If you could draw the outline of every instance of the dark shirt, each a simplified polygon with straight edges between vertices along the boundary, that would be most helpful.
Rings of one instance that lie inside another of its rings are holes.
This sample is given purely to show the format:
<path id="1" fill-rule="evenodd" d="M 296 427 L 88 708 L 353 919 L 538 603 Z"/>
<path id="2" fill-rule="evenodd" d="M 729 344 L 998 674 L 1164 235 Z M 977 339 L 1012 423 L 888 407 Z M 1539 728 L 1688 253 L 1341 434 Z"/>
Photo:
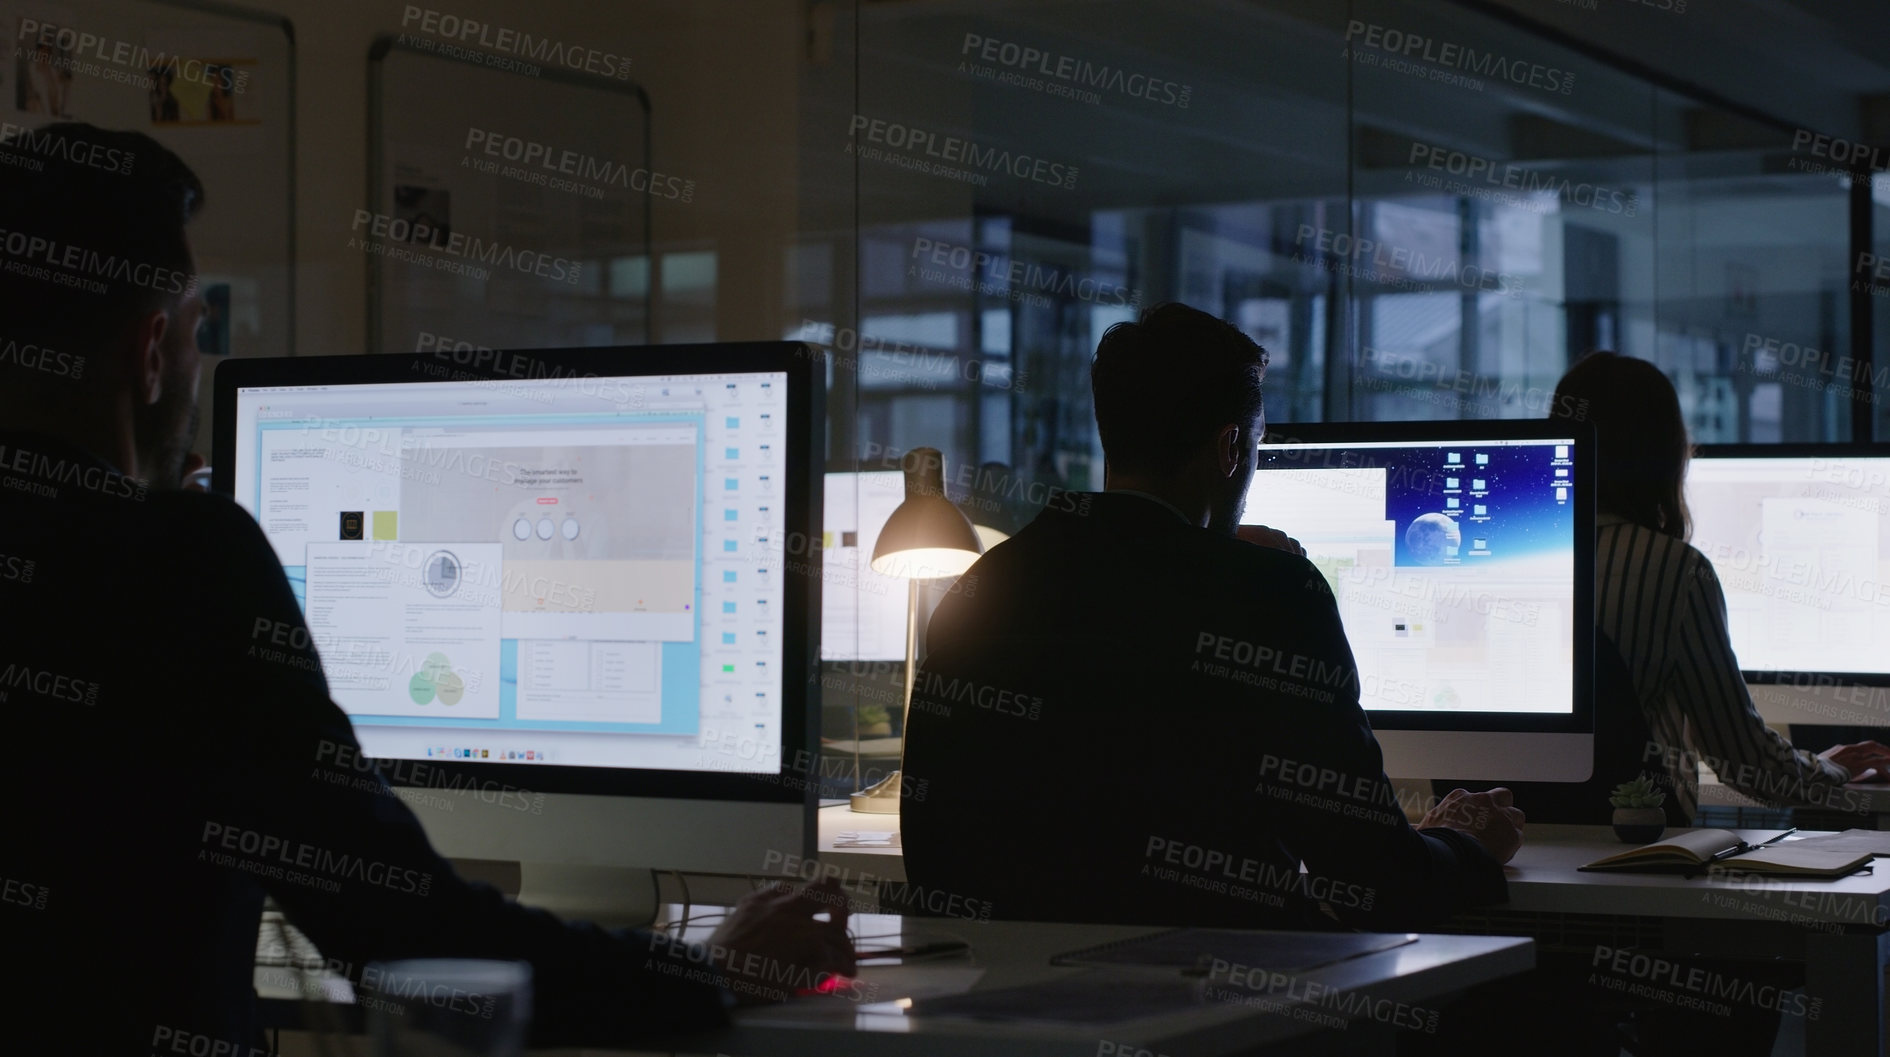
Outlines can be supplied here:
<path id="1" fill-rule="evenodd" d="M 725 991 L 682 980 L 689 959 L 645 932 L 611 932 L 510 903 L 495 888 L 463 881 L 430 846 L 413 813 L 374 772 L 354 766 L 360 751 L 347 716 L 332 702 L 292 592 L 267 540 L 250 515 L 226 499 L 197 493 L 149 492 L 86 452 L 40 437 L 0 434 L 0 700 L 12 734 L 0 875 L 0 931 L 15 972 L 3 992 L 9 1033 L 20 1052 L 242 1053 L 262 1044 L 252 979 L 263 896 L 271 896 L 326 957 L 356 979 L 371 961 L 413 957 L 467 957 L 527 960 L 534 969 L 534 1042 L 626 1044 L 662 1031 L 715 1025 L 725 1016 Z"/>
<path id="2" fill-rule="evenodd" d="M 1401 930 L 1437 920 L 1467 905 L 1505 899 L 1502 869 L 1475 839 L 1451 830 L 1413 830 L 1383 772 L 1381 753 L 1359 703 L 1358 675 L 1329 586 L 1308 560 L 1190 526 L 1172 510 L 1137 494 L 1060 494 L 1024 531 L 985 554 L 958 582 L 933 615 L 908 721 L 902 831 L 911 906 L 938 905 L 959 916 L 1259 927 L 1351 926 Z"/>

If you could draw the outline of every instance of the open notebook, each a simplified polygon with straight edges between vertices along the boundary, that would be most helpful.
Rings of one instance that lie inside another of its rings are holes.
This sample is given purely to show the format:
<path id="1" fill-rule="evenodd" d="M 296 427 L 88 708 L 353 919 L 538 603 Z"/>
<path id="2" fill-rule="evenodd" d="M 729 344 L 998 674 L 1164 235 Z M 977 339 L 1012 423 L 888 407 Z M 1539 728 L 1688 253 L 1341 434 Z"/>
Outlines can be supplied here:
<path id="1" fill-rule="evenodd" d="M 1793 842 L 1751 846 L 1736 834 L 1722 829 L 1696 828 L 1680 830 L 1661 841 L 1592 862 L 1579 868 L 1585 871 L 1617 870 L 1659 872 L 1698 872 L 1721 862 L 1726 869 L 1758 874 L 1824 878 L 1844 877 L 1871 862 L 1869 852 L 1794 847 Z"/>

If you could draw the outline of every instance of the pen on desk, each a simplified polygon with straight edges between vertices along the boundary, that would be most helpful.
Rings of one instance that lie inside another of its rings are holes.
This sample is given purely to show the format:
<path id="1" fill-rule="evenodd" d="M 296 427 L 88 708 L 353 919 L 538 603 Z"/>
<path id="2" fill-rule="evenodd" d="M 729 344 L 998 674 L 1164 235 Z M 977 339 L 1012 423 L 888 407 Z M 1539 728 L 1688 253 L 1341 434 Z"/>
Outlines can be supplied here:
<path id="1" fill-rule="evenodd" d="M 1756 847 L 1741 840 L 1739 843 L 1715 853 L 1706 860 L 1706 865 L 1711 865 L 1752 850 Z"/>
<path id="2" fill-rule="evenodd" d="M 1757 844 L 1750 844 L 1742 839 L 1738 844 L 1710 856 L 1704 865 L 1710 866 L 1730 858 L 1771 845 L 1796 832 L 1796 827 L 1791 827 L 1770 838 Z M 1689 879 L 1698 871 L 1690 870 L 1684 873 Z"/>
<path id="3" fill-rule="evenodd" d="M 1781 832 L 1775 836 L 1755 845 L 1750 846 L 1751 849 L 1761 848 L 1775 843 L 1782 840 L 1796 832 L 1796 827 L 1791 827 Z"/>
<path id="4" fill-rule="evenodd" d="M 873 950 L 858 950 L 855 955 L 861 959 L 914 958 L 954 953 L 962 953 L 970 950 L 970 944 L 962 940 L 940 940 L 908 947 L 896 947 Z"/>

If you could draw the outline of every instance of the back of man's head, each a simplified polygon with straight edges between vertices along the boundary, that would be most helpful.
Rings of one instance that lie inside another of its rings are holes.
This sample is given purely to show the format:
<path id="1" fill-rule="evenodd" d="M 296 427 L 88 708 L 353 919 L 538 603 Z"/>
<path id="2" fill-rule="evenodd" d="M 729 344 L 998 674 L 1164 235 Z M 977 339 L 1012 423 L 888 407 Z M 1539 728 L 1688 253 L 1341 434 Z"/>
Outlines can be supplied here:
<path id="1" fill-rule="evenodd" d="M 195 286 L 195 264 L 183 229 L 203 204 L 203 186 L 179 156 L 142 133 L 108 130 L 80 123 L 56 123 L 32 130 L 5 125 L 0 134 L 0 214 L 0 338 L 91 356 L 146 313 L 173 306 Z"/>
<path id="2" fill-rule="evenodd" d="M 1106 457 L 1116 472 L 1159 475 L 1175 470 L 1212 441 L 1221 428 L 1232 423 L 1246 429 L 1260 413 L 1268 353 L 1238 328 L 1188 305 L 1171 302 L 1148 308 L 1137 321 L 1116 323 L 1101 337 L 1091 371 L 1095 413 Z"/>

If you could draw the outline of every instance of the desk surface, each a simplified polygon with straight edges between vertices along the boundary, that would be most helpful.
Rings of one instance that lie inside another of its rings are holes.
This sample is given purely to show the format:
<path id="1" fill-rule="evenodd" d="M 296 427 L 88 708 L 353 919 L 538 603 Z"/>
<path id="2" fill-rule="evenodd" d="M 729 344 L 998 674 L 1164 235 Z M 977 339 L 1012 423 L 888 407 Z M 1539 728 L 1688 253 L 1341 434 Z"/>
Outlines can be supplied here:
<path id="1" fill-rule="evenodd" d="M 1675 917 L 1752 919 L 1755 915 L 1805 923 L 1882 924 L 1890 914 L 1890 864 L 1880 863 L 1873 871 L 1835 880 L 1805 880 L 1730 874 L 1714 879 L 1667 874 L 1578 871 L 1579 866 L 1625 849 L 1607 827 L 1536 825 L 1525 827 L 1525 844 L 1506 869 L 1509 891 L 1507 910 Z"/>
<path id="2" fill-rule="evenodd" d="M 1121 1044 L 1120 1053 L 1143 1048 L 1158 1053 L 1233 1054 L 1338 1027 L 1339 1021 L 1373 1020 L 1389 1028 L 1421 1024 L 1445 997 L 1478 984 L 1527 971 L 1534 963 L 1533 942 L 1511 937 L 1423 935 L 1413 944 L 1292 975 L 1288 984 L 1244 989 L 1242 1001 L 1210 1001 L 1180 1012 L 1109 1024 L 1065 1025 L 1011 1023 L 927 1017 L 922 1013 L 924 996 L 1025 985 L 1098 970 L 1050 966 L 1054 954 L 1161 930 L 1134 927 L 1003 922 L 942 924 L 938 919 L 909 919 L 912 939 L 930 939 L 947 931 L 973 944 L 968 954 L 906 966 L 862 967 L 860 980 L 874 988 L 864 1005 L 836 998 L 739 1011 L 734 1026 L 675 1040 L 678 1048 L 708 1052 L 763 1052 L 780 1057 L 828 1057 L 835 1053 L 944 1057 L 1001 1053 L 1095 1057 L 1103 1040 Z M 902 922 L 899 918 L 866 914 L 861 922 Z"/>
<path id="3" fill-rule="evenodd" d="M 1733 876 L 1725 880 L 1662 874 L 1581 872 L 1580 865 L 1625 849 L 1606 826 L 1526 825 L 1524 845 L 1507 868 L 1510 910 L 1700 918 L 1751 918 L 1756 913 L 1779 920 L 1848 924 L 1882 924 L 1890 919 L 1890 860 L 1881 861 L 1873 872 L 1832 881 Z M 898 816 L 855 813 L 841 807 L 820 809 L 819 857 L 857 872 L 897 881 L 905 879 L 900 848 L 836 848 L 840 833 L 898 832 Z M 1890 810 L 1890 786 L 1858 786 L 1882 797 Z"/>
<path id="4" fill-rule="evenodd" d="M 845 804 L 820 808 L 817 813 L 817 855 L 822 862 L 835 864 L 849 871 L 849 876 L 871 876 L 902 882 L 906 880 L 902 849 L 896 844 L 889 847 L 837 847 L 841 834 L 900 833 L 900 817 L 896 814 L 872 814 L 852 811 Z"/>
<path id="5" fill-rule="evenodd" d="M 1030 1024 L 927 1017 L 922 1012 L 925 997 L 1007 988 L 1088 973 L 1122 978 L 1126 971 L 1051 966 L 1054 955 L 1162 930 L 1143 927 L 963 921 L 863 914 L 851 922 L 862 948 L 882 948 L 958 937 L 971 945 L 967 952 L 905 964 L 865 963 L 858 973 L 860 1001 L 836 997 L 739 1010 L 731 1027 L 660 1040 L 664 1051 L 716 1053 L 766 1053 L 780 1057 L 828 1057 L 835 1053 L 946 1057 L 1008 1053 L 1094 1057 L 1104 1039 L 1155 1053 L 1232 1054 L 1369 1021 L 1384 1030 L 1421 1028 L 1449 996 L 1479 984 L 1528 971 L 1534 964 L 1534 943 L 1526 938 L 1421 934 L 1415 943 L 1288 975 L 1247 974 L 1215 980 L 1220 992 L 1182 1010 L 1135 1020 L 1096 1024 Z M 287 971 L 258 969 L 257 986 L 264 999 L 313 998 L 351 1005 L 354 995 L 346 980 L 316 971 L 297 987 Z M 704 942 L 722 917 L 723 908 L 694 907 L 682 938 Z M 683 908 L 669 905 L 663 921 L 677 922 Z M 344 1020 L 360 1031 L 357 1015 L 345 1015 Z M 1145 970 L 1125 973 L 1147 979 Z"/>

